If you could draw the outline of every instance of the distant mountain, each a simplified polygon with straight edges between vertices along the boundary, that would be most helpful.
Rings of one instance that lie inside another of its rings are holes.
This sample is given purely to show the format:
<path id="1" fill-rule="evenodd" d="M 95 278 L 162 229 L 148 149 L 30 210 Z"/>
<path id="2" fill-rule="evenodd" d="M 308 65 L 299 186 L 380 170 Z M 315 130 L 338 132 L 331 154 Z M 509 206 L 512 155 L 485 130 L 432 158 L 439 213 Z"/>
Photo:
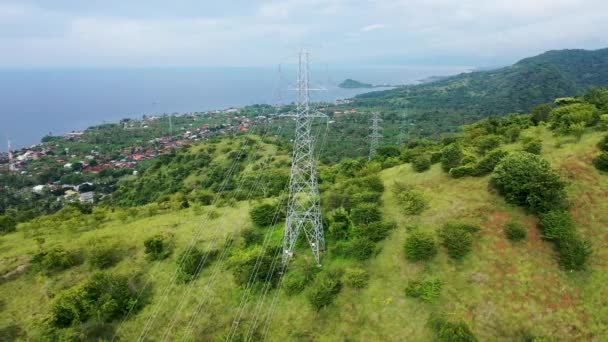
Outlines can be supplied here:
<path id="1" fill-rule="evenodd" d="M 360 106 L 381 107 L 394 110 L 409 110 L 411 123 L 415 125 L 421 122 L 426 124 L 430 130 L 434 130 L 429 123 L 438 122 L 445 127 L 441 131 L 449 130 L 459 125 L 490 115 L 502 115 L 515 112 L 527 112 L 536 104 L 550 101 L 554 98 L 581 94 L 584 90 L 592 86 L 608 86 L 608 48 L 594 51 L 582 50 L 569 50 L 549 51 L 540 55 L 524 59 L 511 66 L 492 70 L 469 72 L 423 84 L 363 94 L 356 97 L 356 103 Z"/>
<path id="2" fill-rule="evenodd" d="M 338 85 L 341 88 L 346 88 L 350 89 L 355 88 L 371 88 L 375 87 L 371 84 L 367 83 L 365 83 L 351 79 L 347 79 Z"/>

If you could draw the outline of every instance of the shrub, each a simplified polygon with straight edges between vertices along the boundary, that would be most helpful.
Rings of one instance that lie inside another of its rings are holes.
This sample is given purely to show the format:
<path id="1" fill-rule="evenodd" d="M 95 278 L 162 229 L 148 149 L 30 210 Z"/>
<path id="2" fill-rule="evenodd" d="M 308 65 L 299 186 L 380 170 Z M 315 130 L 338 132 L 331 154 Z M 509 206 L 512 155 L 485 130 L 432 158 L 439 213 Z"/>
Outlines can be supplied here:
<path id="1" fill-rule="evenodd" d="M 350 242 L 350 249 L 348 254 L 356 259 L 361 261 L 366 260 L 373 256 L 376 251 L 375 243 L 371 240 L 363 238 L 356 238 Z"/>
<path id="2" fill-rule="evenodd" d="M 442 317 L 431 317 L 429 324 L 435 335 L 434 341 L 441 342 L 475 342 L 478 340 L 464 321 L 453 322 L 449 321 Z"/>
<path id="3" fill-rule="evenodd" d="M 334 244 L 332 248 L 332 253 L 337 256 L 347 257 L 351 257 L 361 261 L 367 260 L 375 254 L 376 250 L 375 243 L 369 239 L 363 238 L 357 238 L 347 241 L 340 241 Z"/>
<path id="4" fill-rule="evenodd" d="M 283 287 L 287 295 L 291 296 L 298 294 L 303 291 L 313 278 L 312 279 L 312 274 L 308 274 L 302 270 L 298 269 L 293 269 L 288 272 L 284 277 L 283 282 Z"/>
<path id="5" fill-rule="evenodd" d="M 551 211 L 542 215 L 540 221 L 540 225 L 545 239 L 558 242 L 563 240 L 567 240 L 575 235 L 575 225 L 571 214 L 565 211 Z"/>
<path id="6" fill-rule="evenodd" d="M 0 234 L 6 234 L 15 231 L 17 223 L 16 220 L 9 216 L 4 215 L 0 215 Z"/>
<path id="7" fill-rule="evenodd" d="M 329 226 L 329 232 L 331 236 L 338 240 L 345 239 L 349 237 L 352 225 L 348 214 L 344 208 L 338 208 L 333 214 L 331 219 L 331 223 Z"/>
<path id="8" fill-rule="evenodd" d="M 374 242 L 378 242 L 384 239 L 389 235 L 390 231 L 396 227 L 395 223 L 391 221 L 385 221 L 381 221 L 373 222 L 369 224 L 356 226 L 353 231 L 357 237 L 365 238 L 370 240 Z"/>
<path id="9" fill-rule="evenodd" d="M 178 278 L 185 283 L 189 282 L 197 278 L 201 270 L 208 266 L 216 257 L 219 251 L 215 250 L 205 252 L 201 251 L 195 247 L 193 247 L 184 251 L 177 260 L 178 264 Z"/>
<path id="10" fill-rule="evenodd" d="M 501 144 L 502 140 L 500 136 L 491 134 L 487 135 L 481 136 L 475 139 L 473 143 L 477 148 L 479 154 L 483 155 L 487 152 L 492 150 L 496 148 Z"/>
<path id="11" fill-rule="evenodd" d="M 516 222 L 511 221 L 506 224 L 504 228 L 505 234 L 509 240 L 514 241 L 519 241 L 525 239 L 527 236 L 527 227 L 523 224 Z"/>
<path id="12" fill-rule="evenodd" d="M 35 269 L 44 273 L 49 273 L 63 270 L 75 266 L 80 262 L 78 253 L 74 251 L 68 251 L 60 247 L 55 247 L 49 250 L 41 250 L 33 256 L 32 263 Z"/>
<path id="13" fill-rule="evenodd" d="M 97 268 L 102 269 L 108 268 L 116 264 L 120 259 L 120 251 L 115 248 L 115 247 L 107 245 L 94 245 L 89 252 L 87 260 L 89 264 L 93 267 Z"/>
<path id="14" fill-rule="evenodd" d="M 598 144 L 598 148 L 602 151 L 608 152 L 608 135 L 606 135 Z"/>
<path id="15" fill-rule="evenodd" d="M 599 112 L 593 104 L 583 103 L 576 103 L 558 107 L 552 110 L 551 115 L 551 124 L 552 128 L 562 130 L 569 130 L 573 125 L 590 126 L 595 125 L 599 119 Z"/>
<path id="16" fill-rule="evenodd" d="M 542 150 L 542 141 L 539 139 L 531 139 L 523 144 L 523 151 L 533 154 L 538 155 L 540 155 Z"/>
<path id="17" fill-rule="evenodd" d="M 463 153 L 460 145 L 453 143 L 443 148 L 440 162 L 441 160 L 442 169 L 447 172 L 452 168 L 459 166 L 463 157 Z"/>
<path id="18" fill-rule="evenodd" d="M 360 289 L 366 287 L 369 281 L 369 274 L 364 269 L 357 267 L 352 267 L 350 268 L 346 268 L 342 277 L 344 284 L 350 287 Z"/>
<path id="19" fill-rule="evenodd" d="M 340 279 L 341 275 L 341 272 L 333 271 L 326 271 L 318 275 L 312 285 L 307 291 L 306 296 L 313 307 L 317 311 L 331 304 L 340 291 L 342 286 Z"/>
<path id="20" fill-rule="evenodd" d="M 394 186 L 393 191 L 398 202 L 401 204 L 401 208 L 404 213 L 408 215 L 416 215 L 421 213 L 428 208 L 428 201 L 422 193 L 405 184 L 396 182 Z"/>
<path id="21" fill-rule="evenodd" d="M 414 158 L 412 162 L 412 167 L 414 171 L 419 172 L 423 172 L 429 170 L 431 166 L 431 158 L 428 154 L 424 154 Z"/>
<path id="22" fill-rule="evenodd" d="M 89 278 L 86 282 L 73 288 L 62 291 L 52 302 L 50 312 L 50 320 L 52 324 L 58 327 L 68 327 L 75 324 L 85 322 L 90 318 L 94 318 L 102 322 L 109 322 L 115 319 L 123 316 L 133 308 L 136 308 L 138 303 L 137 292 L 129 284 L 128 277 L 104 273 L 96 273 Z"/>
<path id="23" fill-rule="evenodd" d="M 442 283 L 440 279 L 436 278 L 429 278 L 431 279 L 409 281 L 405 291 L 406 296 L 421 299 L 428 302 L 433 302 L 439 297 L 442 287 Z"/>
<path id="24" fill-rule="evenodd" d="M 259 283 L 264 282 L 268 284 L 272 287 L 276 286 L 279 279 L 279 269 L 272 267 L 280 262 L 282 247 L 271 246 L 260 252 L 259 250 L 243 251 L 238 251 L 231 256 L 230 261 L 230 265 L 236 283 L 241 286 L 245 286 L 251 282 Z M 208 264 L 211 260 L 208 259 L 204 264 Z"/>
<path id="25" fill-rule="evenodd" d="M 407 259 L 411 261 L 418 261 L 429 260 L 434 257 L 437 253 L 437 249 L 436 245 L 435 240 L 432 235 L 423 232 L 415 231 L 407 237 L 404 246 L 405 254 Z"/>
<path id="26" fill-rule="evenodd" d="M 442 244 L 447 250 L 449 256 L 454 259 L 461 259 L 471 250 L 473 239 L 471 230 L 465 225 L 454 223 L 446 223 L 439 232 L 439 236 L 442 240 Z"/>
<path id="27" fill-rule="evenodd" d="M 590 257 L 592 252 L 590 243 L 587 241 L 581 240 L 575 237 L 570 237 L 564 240 L 561 240 L 557 246 L 559 257 L 559 265 L 568 270 L 581 270 L 585 269 L 588 258 Z"/>
<path id="28" fill-rule="evenodd" d="M 355 225 L 367 224 L 381 220 L 381 213 L 378 205 L 371 203 L 362 203 L 352 208 L 350 216 L 352 221 Z"/>
<path id="29" fill-rule="evenodd" d="M 252 208 L 249 213 L 252 220 L 257 226 L 262 227 L 266 227 L 272 225 L 281 220 L 282 216 L 277 210 L 279 205 L 275 204 L 263 203 Z"/>
<path id="30" fill-rule="evenodd" d="M 167 240 L 165 236 L 159 234 L 147 239 L 144 241 L 145 253 L 151 260 L 162 260 L 166 258 L 170 255 L 171 249 Z"/>
<path id="31" fill-rule="evenodd" d="M 474 164 L 470 163 L 465 165 L 455 167 L 449 170 L 449 175 L 453 178 L 461 178 L 467 176 L 472 176 L 476 175 L 476 165 Z"/>
<path id="32" fill-rule="evenodd" d="M 595 167 L 599 170 L 608 172 L 608 152 L 604 151 L 597 157 L 593 160 L 593 163 Z"/>
<path id="33" fill-rule="evenodd" d="M 508 153 L 502 150 L 494 150 L 487 154 L 485 158 L 478 162 L 473 173 L 474 176 L 482 176 L 486 175 L 490 173 L 494 170 L 496 166 L 502 159 L 508 155 Z"/>
<path id="34" fill-rule="evenodd" d="M 566 203 L 566 194 L 564 188 L 564 183 L 560 178 L 557 172 L 552 169 L 548 162 L 536 155 L 525 152 L 514 152 L 505 157 L 496 167 L 492 181 L 493 186 L 505 197 L 507 201 L 514 204 L 527 206 L 537 212 L 544 212 L 565 207 Z"/>
<path id="35" fill-rule="evenodd" d="M 542 105 L 538 105 L 532 109 L 532 115 L 531 119 L 534 124 L 535 125 L 537 125 L 541 122 L 548 122 L 551 114 L 552 106 L 551 104 L 540 104 Z"/>

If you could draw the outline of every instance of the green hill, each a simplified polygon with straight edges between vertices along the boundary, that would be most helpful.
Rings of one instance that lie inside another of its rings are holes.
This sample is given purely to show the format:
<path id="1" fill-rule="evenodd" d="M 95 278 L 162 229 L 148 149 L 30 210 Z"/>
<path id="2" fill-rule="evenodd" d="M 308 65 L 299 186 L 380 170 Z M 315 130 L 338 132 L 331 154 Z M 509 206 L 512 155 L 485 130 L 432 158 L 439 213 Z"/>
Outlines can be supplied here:
<path id="1" fill-rule="evenodd" d="M 384 145 L 373 159 L 346 159 L 319 167 L 319 177 L 327 245 L 321 268 L 316 266 L 303 236 L 288 268 L 282 272 L 280 265 L 285 192 L 274 181 L 289 168 L 289 153 L 275 137 L 229 136 L 195 144 L 150 164 L 140 175 L 122 178 L 117 193 L 92 209 L 69 205 L 56 213 L 20 223 L 13 232 L 6 217 L 0 223 L 0 334 L 5 340 L 62 341 L 100 340 L 277 340 L 375 340 L 454 341 L 458 335 L 463 341 L 514 340 L 605 340 L 608 336 L 608 252 L 608 203 L 608 116 L 608 90 L 595 90 L 582 97 L 563 100 L 546 112 L 490 118 L 463 127 L 462 134 L 450 136 L 441 141 L 415 140 L 400 148 Z"/>
<path id="2" fill-rule="evenodd" d="M 499 69 L 466 73 L 415 86 L 402 87 L 395 89 L 358 95 L 356 105 L 380 107 L 388 111 L 408 111 L 406 121 L 411 124 L 417 126 L 418 133 L 425 130 L 422 134 L 427 136 L 452 131 L 459 126 L 492 115 L 502 115 L 519 112 L 524 113 L 530 111 L 532 107 L 541 103 L 549 102 L 558 97 L 579 95 L 592 86 L 608 86 L 608 48 L 594 51 L 580 50 L 568 50 L 550 51 L 534 57 L 524 59 L 511 66 Z"/>
<path id="3" fill-rule="evenodd" d="M 347 79 L 338 85 L 338 86 L 342 88 L 373 88 L 373 84 L 365 83 L 351 79 Z"/>

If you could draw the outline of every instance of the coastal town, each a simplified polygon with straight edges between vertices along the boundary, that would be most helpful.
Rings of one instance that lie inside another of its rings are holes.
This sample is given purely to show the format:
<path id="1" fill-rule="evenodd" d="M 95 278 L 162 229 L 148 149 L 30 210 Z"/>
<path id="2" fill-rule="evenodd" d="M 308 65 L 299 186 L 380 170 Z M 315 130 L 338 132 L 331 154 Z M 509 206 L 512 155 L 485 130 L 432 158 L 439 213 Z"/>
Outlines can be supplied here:
<path id="1" fill-rule="evenodd" d="M 64 202 L 94 203 L 111 193 L 118 178 L 124 175 L 138 175 L 138 165 L 178 148 L 219 135 L 246 133 L 253 127 L 263 124 L 272 124 L 279 120 L 293 119 L 295 112 L 293 106 L 266 106 L 262 108 L 230 108 L 205 112 L 181 113 L 158 115 L 145 115 L 140 119 L 123 119 L 117 124 L 91 127 L 85 130 L 68 132 L 58 136 L 48 136 L 43 138 L 41 143 L 27 147 L 0 153 L 0 175 L 4 174 L 8 177 L 19 177 L 21 181 L 14 184 L 5 181 L 0 187 L 0 193 L 11 190 L 23 194 L 31 194 L 37 196 L 53 196 Z M 317 110 L 331 117 L 357 113 L 357 109 L 348 107 L 350 100 L 338 100 L 332 103 L 323 103 Z M 124 144 L 116 144 L 114 140 L 104 144 L 97 139 L 100 135 L 116 136 L 125 133 Z M 22 185 L 18 189 L 14 188 L 17 183 Z"/>

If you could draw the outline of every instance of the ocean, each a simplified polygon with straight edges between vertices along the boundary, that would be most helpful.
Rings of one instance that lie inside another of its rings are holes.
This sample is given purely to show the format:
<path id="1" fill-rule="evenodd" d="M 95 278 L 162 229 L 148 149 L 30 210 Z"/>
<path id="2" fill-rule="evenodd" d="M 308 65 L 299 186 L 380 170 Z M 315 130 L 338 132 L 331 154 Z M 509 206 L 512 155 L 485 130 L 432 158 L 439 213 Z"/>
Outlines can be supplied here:
<path id="1" fill-rule="evenodd" d="M 295 68 L 290 66 L 281 68 L 161 68 L 121 69 L 0 69 L 0 151 L 5 151 L 7 138 L 11 139 L 14 148 L 28 146 L 39 142 L 42 137 L 50 133 L 56 135 L 107 122 L 116 122 L 123 118 L 139 118 L 144 115 L 181 112 L 196 112 L 261 103 L 287 103 L 294 100 Z M 325 89 L 311 93 L 312 101 L 330 101 L 352 97 L 371 89 L 343 89 L 336 86 L 346 78 L 374 84 L 411 84 L 430 76 L 457 74 L 472 69 L 467 66 L 393 66 L 371 67 L 335 67 L 323 65 L 311 68 L 311 83 L 313 87 Z"/>

